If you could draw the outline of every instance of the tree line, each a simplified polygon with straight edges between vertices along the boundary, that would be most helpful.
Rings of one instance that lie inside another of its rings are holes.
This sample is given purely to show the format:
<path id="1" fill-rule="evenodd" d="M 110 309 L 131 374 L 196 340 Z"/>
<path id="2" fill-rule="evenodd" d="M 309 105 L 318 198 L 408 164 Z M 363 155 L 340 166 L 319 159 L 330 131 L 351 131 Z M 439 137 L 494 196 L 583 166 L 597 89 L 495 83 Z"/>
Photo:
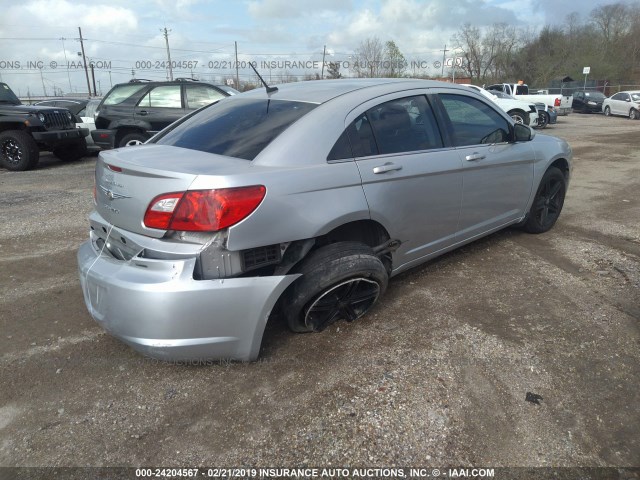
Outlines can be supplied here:
<path id="1" fill-rule="evenodd" d="M 481 28 L 468 24 L 461 26 L 451 39 L 455 56 L 462 58 L 462 64 L 456 68 L 456 76 L 468 76 L 473 83 L 485 84 L 522 79 L 535 86 L 548 86 L 554 78 L 569 76 L 577 80 L 582 78 L 583 67 L 591 66 L 591 77 L 618 83 L 637 82 L 640 75 L 640 3 L 618 3 L 599 6 L 590 11 L 583 21 L 577 13 L 570 14 L 561 26 L 545 26 L 540 29 L 525 28 L 499 23 L 487 28 Z M 407 76 L 405 57 L 393 41 L 382 42 L 376 38 L 368 38 L 362 42 L 354 52 L 353 73 L 362 77 L 396 77 Z M 329 62 L 327 78 L 340 78 L 339 64 Z"/>

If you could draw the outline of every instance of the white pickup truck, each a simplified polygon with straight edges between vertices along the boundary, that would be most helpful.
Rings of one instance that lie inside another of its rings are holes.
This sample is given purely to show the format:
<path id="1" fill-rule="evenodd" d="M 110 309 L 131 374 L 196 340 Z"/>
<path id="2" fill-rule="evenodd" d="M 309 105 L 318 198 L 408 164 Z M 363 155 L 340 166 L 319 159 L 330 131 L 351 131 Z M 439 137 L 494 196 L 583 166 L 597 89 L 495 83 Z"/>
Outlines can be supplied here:
<path id="1" fill-rule="evenodd" d="M 543 102 L 549 107 L 554 107 L 559 115 L 567 115 L 571 112 L 572 106 L 572 96 L 568 95 L 541 93 L 534 93 L 530 92 L 528 86 L 522 83 L 502 83 L 490 85 L 484 88 L 488 90 L 500 91 L 524 100 L 535 102 Z"/>

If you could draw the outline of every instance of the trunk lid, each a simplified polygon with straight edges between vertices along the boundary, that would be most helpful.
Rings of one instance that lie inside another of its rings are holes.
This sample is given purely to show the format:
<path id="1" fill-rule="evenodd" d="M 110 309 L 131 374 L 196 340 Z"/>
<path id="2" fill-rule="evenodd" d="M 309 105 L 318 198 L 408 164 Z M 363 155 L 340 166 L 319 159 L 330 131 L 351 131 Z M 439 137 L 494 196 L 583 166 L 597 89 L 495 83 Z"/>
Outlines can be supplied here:
<path id="1" fill-rule="evenodd" d="M 143 222 L 145 213 L 151 201 L 160 194 L 186 191 L 199 175 L 219 175 L 228 174 L 242 166 L 246 167 L 251 162 L 177 147 L 151 144 L 118 149 L 101 152 L 96 166 L 96 211 L 109 223 L 124 230 L 157 238 L 163 237 L 165 231 L 145 227 Z"/>

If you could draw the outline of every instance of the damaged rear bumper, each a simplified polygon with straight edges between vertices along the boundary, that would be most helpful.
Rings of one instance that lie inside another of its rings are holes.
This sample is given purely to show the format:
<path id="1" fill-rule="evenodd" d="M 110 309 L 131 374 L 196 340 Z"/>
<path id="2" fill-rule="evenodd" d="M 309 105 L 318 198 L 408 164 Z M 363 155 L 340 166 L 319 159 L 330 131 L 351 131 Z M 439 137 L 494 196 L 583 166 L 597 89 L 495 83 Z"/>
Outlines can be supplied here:
<path id="1" fill-rule="evenodd" d="M 107 331 L 143 354 L 153 358 L 168 361 L 199 361 L 224 359 L 246 361 L 255 360 L 258 356 L 264 330 L 270 313 L 281 294 L 299 275 L 292 275 L 200 280 L 193 279 L 196 258 L 162 260 L 134 257 L 129 260 L 116 259 L 90 239 L 82 245 L 77 254 L 80 279 L 86 305 L 93 318 Z"/>

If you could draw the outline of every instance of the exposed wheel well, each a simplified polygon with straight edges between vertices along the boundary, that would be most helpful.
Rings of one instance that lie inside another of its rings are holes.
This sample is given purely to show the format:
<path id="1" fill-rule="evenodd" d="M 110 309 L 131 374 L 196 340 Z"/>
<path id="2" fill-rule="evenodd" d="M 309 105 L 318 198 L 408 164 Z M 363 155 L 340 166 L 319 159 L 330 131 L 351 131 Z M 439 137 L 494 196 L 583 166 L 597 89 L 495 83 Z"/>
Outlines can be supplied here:
<path id="1" fill-rule="evenodd" d="M 321 246 L 326 244 L 344 241 L 357 241 L 373 248 L 382 244 L 391 238 L 383 226 L 377 222 L 372 220 L 361 220 L 345 224 L 338 227 L 317 239 L 316 245 Z"/>
<path id="2" fill-rule="evenodd" d="M 557 160 L 553 162 L 550 166 L 551 167 L 556 167 L 560 169 L 563 173 L 566 179 L 568 180 L 569 178 L 569 165 L 566 159 L 557 159 Z"/>

